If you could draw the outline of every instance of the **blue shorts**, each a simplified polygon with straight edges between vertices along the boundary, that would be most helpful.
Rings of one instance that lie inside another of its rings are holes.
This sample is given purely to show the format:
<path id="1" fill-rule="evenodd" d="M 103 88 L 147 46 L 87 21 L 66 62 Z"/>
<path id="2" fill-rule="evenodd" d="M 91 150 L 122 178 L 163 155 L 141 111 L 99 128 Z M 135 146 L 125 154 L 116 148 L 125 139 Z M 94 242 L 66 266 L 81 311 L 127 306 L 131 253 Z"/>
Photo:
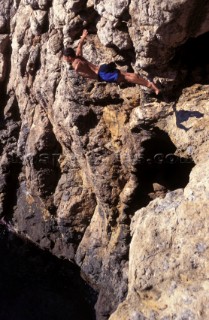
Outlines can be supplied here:
<path id="1" fill-rule="evenodd" d="M 105 65 L 101 65 L 99 69 L 98 76 L 98 80 L 101 81 L 105 81 L 110 83 L 113 82 L 117 82 L 117 81 L 119 77 L 120 71 L 117 69 L 115 69 L 111 71 L 107 71 L 106 69 L 106 65 L 104 64 Z"/>

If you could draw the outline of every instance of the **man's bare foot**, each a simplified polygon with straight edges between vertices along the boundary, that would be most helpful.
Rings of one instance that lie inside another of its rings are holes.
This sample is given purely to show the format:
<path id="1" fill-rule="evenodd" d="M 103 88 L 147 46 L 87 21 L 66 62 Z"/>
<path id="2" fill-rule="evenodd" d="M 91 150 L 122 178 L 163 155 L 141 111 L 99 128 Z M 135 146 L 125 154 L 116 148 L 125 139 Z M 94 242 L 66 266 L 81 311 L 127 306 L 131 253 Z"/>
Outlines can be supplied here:
<path id="1" fill-rule="evenodd" d="M 152 89 L 155 93 L 157 96 L 160 92 L 160 89 L 158 88 L 157 87 L 153 82 L 149 82 L 148 88 Z"/>

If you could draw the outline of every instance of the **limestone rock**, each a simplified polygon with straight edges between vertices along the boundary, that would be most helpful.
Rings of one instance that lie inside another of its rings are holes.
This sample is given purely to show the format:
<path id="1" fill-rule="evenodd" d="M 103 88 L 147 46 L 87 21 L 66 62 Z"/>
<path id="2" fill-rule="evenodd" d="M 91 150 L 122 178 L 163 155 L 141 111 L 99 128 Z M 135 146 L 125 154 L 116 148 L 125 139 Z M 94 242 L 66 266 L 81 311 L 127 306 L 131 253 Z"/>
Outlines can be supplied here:
<path id="1" fill-rule="evenodd" d="M 209 12 L 209 4 L 205 1 L 200 6 L 195 1 L 191 2 L 179 0 L 173 2 L 167 1 L 154 1 L 145 1 L 138 3 L 138 1 L 131 1 L 129 12 L 132 18 L 132 24 L 129 29 L 132 41 L 133 41 L 135 49 L 139 57 L 138 63 L 142 68 L 150 64 L 165 64 L 173 57 L 175 48 L 186 41 L 190 37 L 196 37 L 201 34 L 209 31 L 209 26 L 204 22 L 208 20 Z"/>
<path id="2" fill-rule="evenodd" d="M 103 0 L 98 0 L 100 1 L 95 1 L 95 8 L 101 16 L 105 16 L 109 18 L 109 21 L 111 16 L 117 18 L 121 17 L 128 8 L 129 4 L 129 1 L 127 0 L 117 0 L 113 2 L 107 2 Z"/>
<path id="3" fill-rule="evenodd" d="M 208 1 L 201 2 L 177 0 L 173 2 L 163 1 L 106 1 L 22 0 L 18 1 L 0 1 L 0 85 L 1 93 L 0 108 L 0 156 L 0 202 L 1 214 L 14 230 L 59 257 L 71 260 L 79 266 L 83 276 L 99 293 L 96 310 L 98 320 L 106 320 L 118 308 L 111 318 L 138 319 L 145 317 L 152 319 L 172 315 L 177 319 L 197 317 L 200 312 L 207 320 L 207 279 L 203 277 L 207 266 L 206 221 L 208 189 L 207 183 L 208 149 L 208 57 L 206 45 L 208 41 Z M 158 97 L 152 95 L 149 89 L 131 84 L 110 84 L 80 77 L 62 58 L 62 47 L 69 45 L 76 49 L 83 28 L 87 28 L 90 33 L 83 46 L 84 57 L 97 65 L 115 60 L 118 68 L 127 71 L 135 70 L 162 86 L 162 95 Z M 196 45 L 201 53 L 193 59 L 190 53 L 195 51 Z"/>
<path id="4" fill-rule="evenodd" d="M 98 30 L 98 35 L 100 40 L 103 45 L 108 46 L 113 46 L 115 45 L 118 49 L 123 50 L 127 50 L 131 48 L 132 47 L 132 43 L 128 33 L 127 33 L 120 31 L 116 28 L 114 28 L 114 24 L 115 23 L 110 20 L 106 20 L 105 18 L 101 18 L 101 19 L 97 26 Z"/>
<path id="5" fill-rule="evenodd" d="M 208 252 L 207 237 L 208 221 L 207 217 L 209 208 L 208 203 L 208 176 L 204 169 L 208 164 L 208 160 L 200 163 L 193 170 L 190 177 L 190 182 L 184 190 L 180 189 L 167 195 L 163 200 L 157 199 L 150 203 L 150 205 L 138 211 L 135 215 L 132 221 L 132 239 L 130 247 L 129 274 L 129 289 L 127 298 L 110 318 L 111 320 L 122 319 L 170 319 L 175 318 L 180 319 L 185 318 L 190 319 L 207 319 L 208 313 L 208 303 L 209 299 L 208 290 Z"/>

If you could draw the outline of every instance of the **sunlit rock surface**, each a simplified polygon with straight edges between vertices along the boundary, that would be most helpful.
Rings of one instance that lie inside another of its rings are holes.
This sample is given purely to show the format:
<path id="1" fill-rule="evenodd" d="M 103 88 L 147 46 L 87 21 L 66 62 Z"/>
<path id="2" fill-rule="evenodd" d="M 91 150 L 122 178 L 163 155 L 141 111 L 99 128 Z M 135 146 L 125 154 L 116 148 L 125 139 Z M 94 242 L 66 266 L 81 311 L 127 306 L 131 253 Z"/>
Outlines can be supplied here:
<path id="1" fill-rule="evenodd" d="M 207 319 L 208 315 L 208 304 L 209 300 L 208 289 L 208 238 L 207 234 L 208 226 L 208 176 L 204 169 L 208 164 L 208 160 L 196 166 L 193 170 L 190 177 L 190 182 L 184 190 L 181 189 L 168 193 L 164 199 L 157 199 L 150 203 L 147 207 L 137 211 L 132 221 L 132 239 L 130 247 L 129 274 L 129 288 L 127 298 L 110 318 L 111 320 L 120 319 Z"/>
<path id="2" fill-rule="evenodd" d="M 209 55 L 207 44 L 209 37 L 209 6 L 207 1 L 133 1 L 69 1 L 18 0 L 14 1 L 0 1 L 0 86 L 1 90 L 0 149 L 0 208 L 1 216 L 12 225 L 14 230 L 59 257 L 68 259 L 80 266 L 82 275 L 99 294 L 96 306 L 97 320 L 108 319 L 113 312 L 112 319 L 167 319 L 207 319 L 208 308 L 207 287 L 207 220 L 208 206 L 207 201 L 208 123 Z M 84 46 L 84 56 L 95 64 L 114 61 L 124 70 L 135 71 L 155 81 L 162 90 L 161 96 L 156 97 L 143 87 L 125 84 L 109 84 L 81 78 L 61 58 L 62 45 L 76 47 L 83 29 L 87 27 L 89 34 Z M 196 224 L 197 232 L 192 232 Z M 200 253 L 197 248 L 205 248 Z"/>

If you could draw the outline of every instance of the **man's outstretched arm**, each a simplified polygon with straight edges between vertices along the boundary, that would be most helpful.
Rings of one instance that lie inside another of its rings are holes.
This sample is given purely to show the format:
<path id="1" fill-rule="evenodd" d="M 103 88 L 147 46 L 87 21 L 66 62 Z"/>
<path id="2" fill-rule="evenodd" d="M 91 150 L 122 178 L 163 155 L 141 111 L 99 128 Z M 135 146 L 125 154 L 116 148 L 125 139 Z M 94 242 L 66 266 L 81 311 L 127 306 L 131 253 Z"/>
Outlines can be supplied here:
<path id="1" fill-rule="evenodd" d="M 83 30 L 82 36 L 81 37 L 77 48 L 76 53 L 77 56 L 81 56 L 83 55 L 82 50 L 82 48 L 84 41 L 88 34 L 88 31 L 87 30 Z"/>

